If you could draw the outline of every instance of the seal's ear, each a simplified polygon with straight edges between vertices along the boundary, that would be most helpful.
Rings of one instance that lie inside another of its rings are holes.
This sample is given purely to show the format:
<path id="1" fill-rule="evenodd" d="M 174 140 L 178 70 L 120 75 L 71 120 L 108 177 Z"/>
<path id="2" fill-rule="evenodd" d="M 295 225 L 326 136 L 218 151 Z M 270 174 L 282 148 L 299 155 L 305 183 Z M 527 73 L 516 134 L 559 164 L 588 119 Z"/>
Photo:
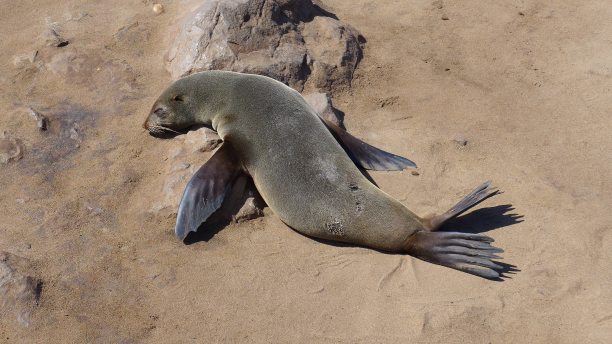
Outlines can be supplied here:
<path id="1" fill-rule="evenodd" d="M 184 192 L 179 206 L 175 231 L 177 238 L 184 240 L 189 232 L 196 232 L 199 226 L 207 220 L 216 210 L 220 208 L 225 197 L 230 191 L 232 183 L 241 171 L 241 166 L 236 156 L 229 145 L 226 141 L 205 164 L 196 172 L 187 185 Z"/>
<path id="2" fill-rule="evenodd" d="M 409 167 L 416 168 L 416 164 L 412 161 L 406 158 L 390 153 L 384 151 L 370 145 L 356 138 L 332 122 L 322 118 L 321 119 L 343 147 L 347 153 L 355 163 L 365 169 L 380 171 L 399 171 Z"/>

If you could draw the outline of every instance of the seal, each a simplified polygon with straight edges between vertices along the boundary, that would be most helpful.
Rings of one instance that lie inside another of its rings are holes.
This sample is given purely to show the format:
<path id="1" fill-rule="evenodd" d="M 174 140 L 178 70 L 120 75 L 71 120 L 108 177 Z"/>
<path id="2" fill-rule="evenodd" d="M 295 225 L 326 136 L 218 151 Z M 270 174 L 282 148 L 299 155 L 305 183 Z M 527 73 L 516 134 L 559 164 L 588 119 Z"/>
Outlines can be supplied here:
<path id="1" fill-rule="evenodd" d="M 298 92 L 273 79 L 263 76 L 222 71 L 208 71 L 190 75 L 176 81 L 165 90 L 154 104 L 144 126 L 151 134 L 180 133 L 194 126 L 208 126 L 217 131 L 224 143 L 188 182 L 179 206 L 175 231 L 181 241 L 191 231 L 197 231 L 220 206 L 238 176 L 246 174 L 252 178 L 255 186 L 272 211 L 288 226 L 307 236 L 368 247 L 381 251 L 409 254 L 426 261 L 490 279 L 499 279 L 504 267 L 494 260 L 502 250 L 491 245 L 493 239 L 487 236 L 467 233 L 438 231 L 442 224 L 498 192 L 487 182 L 479 186 L 448 211 L 440 215 L 421 218 L 381 190 L 365 177 L 360 168 L 374 170 L 399 170 L 416 166 L 412 161 L 376 148 L 356 138 L 341 128 L 319 117 Z"/>

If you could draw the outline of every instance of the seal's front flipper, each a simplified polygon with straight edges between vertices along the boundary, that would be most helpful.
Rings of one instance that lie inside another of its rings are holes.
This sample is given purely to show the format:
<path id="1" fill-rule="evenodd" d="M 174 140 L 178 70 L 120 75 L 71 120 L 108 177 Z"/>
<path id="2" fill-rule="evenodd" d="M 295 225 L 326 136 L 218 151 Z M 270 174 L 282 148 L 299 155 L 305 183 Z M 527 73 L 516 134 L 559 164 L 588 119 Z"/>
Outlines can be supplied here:
<path id="1" fill-rule="evenodd" d="M 182 240 L 191 232 L 197 231 L 198 227 L 208 219 L 222 204 L 223 200 L 230 190 L 233 182 L 241 170 L 240 164 L 228 143 L 224 143 L 206 163 L 196 172 L 187 185 L 184 192 L 179 206 L 175 231 L 176 236 Z"/>
<path id="2" fill-rule="evenodd" d="M 381 171 L 398 171 L 409 167 L 416 168 L 416 164 L 410 160 L 400 156 L 381 150 L 366 143 L 356 138 L 332 122 L 325 119 L 321 118 L 325 124 L 343 147 L 354 162 L 365 169 Z"/>
<path id="3" fill-rule="evenodd" d="M 444 222 L 463 213 L 486 199 L 499 193 L 499 191 L 495 188 L 491 187 L 491 181 L 487 181 L 480 185 L 473 190 L 449 210 L 442 214 L 425 219 L 424 224 L 428 230 L 433 231 L 438 230 Z"/>
<path id="4" fill-rule="evenodd" d="M 411 255 L 426 261 L 448 267 L 488 279 L 499 279 L 504 271 L 504 266 L 492 260 L 502 258 L 495 254 L 500 253 L 504 250 L 492 246 L 493 239 L 483 235 L 452 232 L 437 232 L 419 231 L 412 235 L 407 242 L 406 251 Z"/>

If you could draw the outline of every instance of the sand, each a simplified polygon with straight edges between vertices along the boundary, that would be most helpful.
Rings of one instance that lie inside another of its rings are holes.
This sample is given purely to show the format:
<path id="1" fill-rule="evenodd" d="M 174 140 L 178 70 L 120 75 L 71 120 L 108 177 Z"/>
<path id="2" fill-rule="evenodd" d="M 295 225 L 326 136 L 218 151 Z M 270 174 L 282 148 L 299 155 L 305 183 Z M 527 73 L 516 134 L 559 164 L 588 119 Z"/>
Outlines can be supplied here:
<path id="1" fill-rule="evenodd" d="M 357 137 L 418 162 L 418 176 L 407 171 L 371 173 L 380 187 L 420 215 L 445 210 L 477 184 L 490 178 L 504 193 L 487 201 L 455 224 L 457 230 L 487 233 L 505 250 L 504 261 L 521 269 L 503 282 L 493 282 L 401 255 L 390 255 L 362 248 L 326 245 L 291 231 L 267 208 L 263 218 L 227 226 L 211 239 L 186 246 L 173 237 L 174 218 L 168 211 L 150 211 L 163 190 L 166 162 L 175 143 L 150 137 L 141 126 L 156 96 L 172 81 L 161 63 L 183 10 L 181 1 L 162 1 L 164 13 L 155 15 L 152 1 L 6 1 L 0 19 L 0 128 L 22 145 L 23 158 L 0 166 L 0 250 L 28 259 L 44 288 L 26 327 L 9 305 L 1 309 L 0 341 L 11 343 L 216 343 L 299 343 L 608 343 L 612 337 L 612 214 L 612 119 L 612 69 L 611 65 L 612 7 L 608 1 L 371 1 L 361 0 L 323 1 L 326 8 L 361 32 L 367 41 L 351 90 L 334 94 L 334 104 L 346 114 L 346 127 Z M 27 110 L 30 105 L 49 117 L 49 130 L 41 133 Z M 70 44 L 57 48 L 48 33 L 50 25 Z M 193 156 L 193 162 L 204 163 L 211 153 Z"/>

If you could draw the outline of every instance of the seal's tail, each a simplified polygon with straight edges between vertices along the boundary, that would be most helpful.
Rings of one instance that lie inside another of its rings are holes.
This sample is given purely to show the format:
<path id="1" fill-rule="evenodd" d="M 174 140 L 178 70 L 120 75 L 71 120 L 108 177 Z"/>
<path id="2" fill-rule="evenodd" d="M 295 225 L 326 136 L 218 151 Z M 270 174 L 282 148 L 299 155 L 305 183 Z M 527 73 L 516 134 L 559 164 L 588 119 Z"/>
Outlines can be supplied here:
<path id="1" fill-rule="evenodd" d="M 435 231 L 439 229 L 444 222 L 463 213 L 486 199 L 499 193 L 499 191 L 495 188 L 491 187 L 491 181 L 486 181 L 486 182 L 477 187 L 473 190 L 460 201 L 450 209 L 444 213 L 424 220 L 424 223 L 427 229 L 431 231 Z"/>
<path id="2" fill-rule="evenodd" d="M 432 263 L 445 266 L 484 278 L 490 279 L 499 280 L 507 269 L 506 264 L 496 262 L 492 260 L 502 258 L 495 254 L 503 252 L 503 250 L 492 246 L 493 239 L 485 235 L 451 232 L 439 232 L 419 231 L 412 235 L 407 242 L 406 250 L 408 254 Z"/>

